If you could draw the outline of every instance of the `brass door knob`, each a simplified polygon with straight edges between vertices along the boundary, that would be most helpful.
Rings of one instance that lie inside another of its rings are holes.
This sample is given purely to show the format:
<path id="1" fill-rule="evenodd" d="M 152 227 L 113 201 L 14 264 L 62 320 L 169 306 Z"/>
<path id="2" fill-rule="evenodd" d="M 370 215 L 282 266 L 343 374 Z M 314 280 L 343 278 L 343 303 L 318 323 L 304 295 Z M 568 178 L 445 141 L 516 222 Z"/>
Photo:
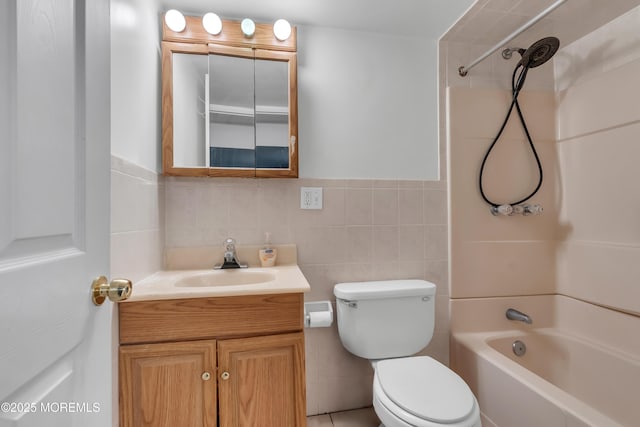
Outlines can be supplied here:
<path id="1" fill-rule="evenodd" d="M 229 372 L 226 372 L 226 371 L 221 374 L 221 379 L 223 380 L 227 380 L 231 377 L 230 376 Z"/>
<path id="2" fill-rule="evenodd" d="M 108 299 L 114 302 L 124 301 L 130 297 L 132 290 L 132 281 L 125 279 L 114 279 L 109 283 L 105 276 L 100 276 L 93 281 L 92 286 L 92 300 L 95 305 L 102 305 L 107 297 Z"/>

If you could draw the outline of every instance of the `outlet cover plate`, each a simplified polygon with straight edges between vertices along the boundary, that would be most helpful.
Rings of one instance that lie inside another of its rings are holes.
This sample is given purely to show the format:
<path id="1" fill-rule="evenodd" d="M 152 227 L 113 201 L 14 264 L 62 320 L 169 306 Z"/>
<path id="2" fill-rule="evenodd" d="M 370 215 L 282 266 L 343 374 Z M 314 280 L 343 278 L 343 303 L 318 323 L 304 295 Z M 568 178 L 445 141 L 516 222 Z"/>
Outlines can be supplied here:
<path id="1" fill-rule="evenodd" d="M 320 187 L 301 187 L 300 198 L 300 209 L 322 209 L 323 205 L 323 189 Z"/>

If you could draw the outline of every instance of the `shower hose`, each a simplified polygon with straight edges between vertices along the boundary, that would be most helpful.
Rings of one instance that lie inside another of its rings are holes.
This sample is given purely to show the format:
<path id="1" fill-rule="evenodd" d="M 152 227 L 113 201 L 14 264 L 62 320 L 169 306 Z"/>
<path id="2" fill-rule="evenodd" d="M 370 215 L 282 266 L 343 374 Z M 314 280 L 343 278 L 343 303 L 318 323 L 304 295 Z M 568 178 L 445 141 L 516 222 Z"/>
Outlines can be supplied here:
<path id="1" fill-rule="evenodd" d="M 535 195 L 541 187 L 543 180 L 543 171 L 541 162 L 532 140 L 519 104 L 518 99 L 519 94 L 524 84 L 529 68 L 519 63 L 515 68 L 512 77 L 512 100 L 508 111 L 499 131 L 486 152 L 482 161 L 479 176 L 479 187 L 482 198 L 493 207 L 496 208 L 501 205 L 489 199 L 484 192 L 483 179 L 484 170 L 489 156 L 502 134 L 507 124 L 515 105 L 517 112 L 529 145 L 536 161 L 539 174 L 539 180 L 534 190 L 524 198 L 507 204 L 513 206 L 525 202 Z"/>

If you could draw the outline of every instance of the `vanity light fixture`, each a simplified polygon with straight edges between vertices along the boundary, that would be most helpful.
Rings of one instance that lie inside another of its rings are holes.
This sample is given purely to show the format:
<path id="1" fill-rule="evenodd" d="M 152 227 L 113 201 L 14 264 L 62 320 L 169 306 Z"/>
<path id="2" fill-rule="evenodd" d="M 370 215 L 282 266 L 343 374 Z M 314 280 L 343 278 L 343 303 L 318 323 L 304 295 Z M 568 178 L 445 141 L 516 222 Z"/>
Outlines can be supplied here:
<path id="1" fill-rule="evenodd" d="M 278 19 L 273 26 L 273 31 L 275 36 L 278 40 L 283 41 L 287 40 L 291 35 L 292 29 L 290 24 L 287 20 L 283 19 Z"/>
<path id="2" fill-rule="evenodd" d="M 214 13 L 210 12 L 204 15 L 202 19 L 202 24 L 204 28 L 208 33 L 212 35 L 217 35 L 221 33 L 222 27 L 222 21 L 218 15 Z"/>
<path id="3" fill-rule="evenodd" d="M 170 29 L 175 32 L 182 32 L 186 27 L 186 19 L 182 13 L 175 9 L 171 9 L 165 13 L 165 22 Z"/>
<path id="4" fill-rule="evenodd" d="M 254 35 L 256 27 L 254 21 L 248 18 L 246 18 L 241 21 L 241 29 L 243 33 L 246 37 L 251 37 Z"/>

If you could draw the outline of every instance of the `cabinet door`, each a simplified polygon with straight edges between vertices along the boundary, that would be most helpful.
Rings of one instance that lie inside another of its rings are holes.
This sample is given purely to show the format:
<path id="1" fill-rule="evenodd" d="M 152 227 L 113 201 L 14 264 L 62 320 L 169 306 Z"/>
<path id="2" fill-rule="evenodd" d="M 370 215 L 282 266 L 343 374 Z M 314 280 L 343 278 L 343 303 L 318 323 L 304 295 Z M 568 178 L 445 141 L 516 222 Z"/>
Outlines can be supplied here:
<path id="1" fill-rule="evenodd" d="M 219 419 L 221 427 L 300 427 L 306 425 L 304 359 L 304 336 L 301 332 L 289 334 L 218 341 L 218 355 Z"/>
<path id="2" fill-rule="evenodd" d="M 216 384 L 215 373 L 216 359 L 215 340 L 201 341 L 120 346 L 120 417 L 121 427 L 216 427 Z"/>

